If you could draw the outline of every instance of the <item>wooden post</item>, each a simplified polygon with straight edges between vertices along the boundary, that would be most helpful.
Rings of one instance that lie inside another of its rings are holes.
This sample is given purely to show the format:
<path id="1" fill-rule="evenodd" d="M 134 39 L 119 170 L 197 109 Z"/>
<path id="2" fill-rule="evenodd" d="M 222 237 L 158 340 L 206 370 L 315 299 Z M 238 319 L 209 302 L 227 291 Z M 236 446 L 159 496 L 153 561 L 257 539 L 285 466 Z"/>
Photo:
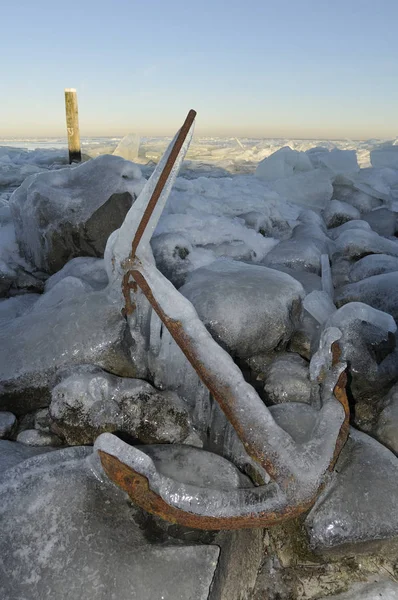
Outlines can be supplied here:
<path id="1" fill-rule="evenodd" d="M 66 119 L 68 140 L 69 158 L 69 163 L 76 162 L 81 162 L 81 153 L 79 129 L 77 96 L 76 90 L 72 88 L 65 88 L 65 95 Z"/>

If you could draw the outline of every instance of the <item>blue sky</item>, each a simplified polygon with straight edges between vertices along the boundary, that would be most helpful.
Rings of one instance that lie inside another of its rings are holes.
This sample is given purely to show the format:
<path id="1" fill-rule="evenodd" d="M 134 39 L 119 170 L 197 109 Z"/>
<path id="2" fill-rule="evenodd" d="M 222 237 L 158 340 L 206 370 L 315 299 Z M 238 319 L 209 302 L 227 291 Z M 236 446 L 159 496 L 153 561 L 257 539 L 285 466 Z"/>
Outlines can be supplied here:
<path id="1" fill-rule="evenodd" d="M 86 135 L 121 135 L 133 131 L 145 135 L 169 135 L 178 128 L 190 107 L 198 110 L 197 134 L 212 135 L 354 138 L 398 136 L 398 0 L 241 0 L 185 1 L 83 0 L 79 3 L 56 0 L 0 0 L 0 49 L 2 57 L 0 75 L 0 135 L 63 135 L 65 128 L 63 89 L 74 86 L 78 92 L 81 134 Z"/>

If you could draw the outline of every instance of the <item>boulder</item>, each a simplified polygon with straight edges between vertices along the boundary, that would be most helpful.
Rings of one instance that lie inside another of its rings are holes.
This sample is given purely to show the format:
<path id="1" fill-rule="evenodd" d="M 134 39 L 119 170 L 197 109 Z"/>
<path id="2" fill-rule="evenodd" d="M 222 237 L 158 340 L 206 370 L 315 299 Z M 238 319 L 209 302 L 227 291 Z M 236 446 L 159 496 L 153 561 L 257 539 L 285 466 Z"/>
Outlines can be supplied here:
<path id="1" fill-rule="evenodd" d="M 373 431 L 376 438 L 398 456 L 398 385 L 394 385 L 387 395 L 383 402 L 384 407 L 378 418 L 376 425 Z"/>
<path id="2" fill-rule="evenodd" d="M 335 252 L 342 255 L 346 258 L 357 260 L 371 254 L 386 254 L 392 256 L 398 256 L 398 241 L 389 240 L 372 231 L 359 229 L 347 230 L 340 234 L 336 241 L 336 245 Z"/>
<path id="3" fill-rule="evenodd" d="M 362 428 L 370 430 L 382 407 L 383 397 L 398 378 L 398 351 L 395 338 L 396 326 L 394 319 L 389 315 L 360 302 L 353 302 L 345 305 L 335 312 L 326 322 L 325 327 L 338 327 L 343 334 L 339 342 L 342 352 L 342 358 L 348 363 L 349 381 L 349 392 L 351 399 L 352 420 Z"/>
<path id="4" fill-rule="evenodd" d="M 360 212 L 356 208 L 351 205 L 347 203 L 336 200 L 332 200 L 328 205 L 323 212 L 324 219 L 326 224 L 328 228 L 334 228 L 340 226 L 345 223 L 352 220 L 360 220 Z"/>
<path id="5" fill-rule="evenodd" d="M 15 429 L 17 424 L 17 420 L 14 414 L 8 411 L 0 411 L 0 439 L 4 439 L 10 437 Z"/>
<path id="6" fill-rule="evenodd" d="M 359 302 L 367 304 L 381 311 L 391 314 L 396 321 L 398 321 L 398 271 L 373 276 L 354 283 L 347 284 L 336 291 L 335 298 L 336 305 L 339 307 L 351 302 Z"/>
<path id="7" fill-rule="evenodd" d="M 278 404 L 286 402 L 298 402 L 311 403 L 311 398 L 312 386 L 309 377 L 309 365 L 302 357 L 297 354 L 291 353 L 282 353 L 269 365 L 264 374 L 265 380 L 264 390 L 271 404 Z"/>
<path id="8" fill-rule="evenodd" d="M 50 416 L 53 422 L 52 429 L 64 437 L 69 445 L 93 444 L 97 436 L 104 432 L 120 432 L 126 434 L 144 444 L 182 442 L 191 434 L 190 419 L 182 401 L 173 392 L 159 392 L 145 381 L 112 375 L 95 366 L 84 365 L 71 368 L 59 375 L 60 382 L 53 389 L 51 395 Z"/>
<path id="9" fill-rule="evenodd" d="M 62 440 L 56 435 L 52 433 L 40 431 L 36 429 L 27 429 L 18 434 L 16 441 L 27 446 L 39 447 L 48 446 L 54 447 L 62 445 Z"/>
<path id="10" fill-rule="evenodd" d="M 327 233 L 330 238 L 334 240 L 338 238 L 344 231 L 355 229 L 360 229 L 370 231 L 371 227 L 367 222 L 363 220 L 359 220 L 355 219 L 356 220 L 350 220 L 343 224 L 333 228 L 329 229 Z"/>
<path id="11" fill-rule="evenodd" d="M 386 255 L 387 254 L 373 254 L 366 256 L 356 262 L 351 269 L 349 275 L 350 282 L 354 283 L 373 276 L 398 271 L 398 257 Z"/>
<path id="12" fill-rule="evenodd" d="M 92 449 L 81 447 L 60 450 L 27 460 L 6 473 L 0 484 L 2 533 L 0 541 L 0 597 L 5 600 L 19 600 L 24 597 L 34 600 L 41 600 L 46 597 L 56 600 L 64 600 L 66 593 L 69 600 L 96 600 L 100 597 L 122 600 L 151 600 L 158 597 L 167 600 L 207 600 L 220 551 L 218 546 L 202 545 L 182 545 L 164 534 L 160 540 L 142 526 L 142 512 L 127 501 L 125 494 L 108 481 L 90 457 Z"/>
<path id="13" fill-rule="evenodd" d="M 180 292 L 192 302 L 199 316 L 216 340 L 232 354 L 244 358 L 272 350 L 277 347 L 282 347 L 287 343 L 299 320 L 301 311 L 301 301 L 304 295 L 304 290 L 300 283 L 288 275 L 265 267 L 246 264 L 225 259 L 214 262 L 209 266 L 198 269 L 190 274 L 185 285 L 180 288 Z"/>
<path id="14" fill-rule="evenodd" d="M 397 231 L 398 227 L 397 218 L 398 217 L 397 213 L 383 207 L 368 212 L 362 219 L 368 222 L 373 231 L 377 233 L 382 236 L 391 237 L 389 236 L 394 236 Z"/>
<path id="15" fill-rule="evenodd" d="M 119 157 L 104 155 L 75 167 L 41 173 L 27 178 L 11 197 L 10 204 L 18 243 L 23 254 L 36 268 L 51 273 L 57 272 L 71 259 L 78 256 L 102 256 L 109 235 L 121 225 L 131 205 L 141 190 L 145 181 L 142 177 L 139 167 Z"/>
<path id="16" fill-rule="evenodd" d="M 142 369 L 137 369 L 131 355 L 133 341 L 126 321 L 120 313 L 118 306 L 112 304 L 104 292 L 92 292 L 91 293 L 68 300 L 54 307 L 21 316 L 0 328 L 0 410 L 10 410 L 17 415 L 22 415 L 35 409 L 48 406 L 51 400 L 50 391 L 56 373 L 61 369 L 74 364 L 90 363 L 101 367 L 114 374 L 133 377 L 138 373 L 142 376 Z"/>
<path id="17" fill-rule="evenodd" d="M 374 439 L 352 428 L 349 438 L 337 462 L 333 479 L 325 491 L 319 498 L 305 521 L 305 526 L 309 539 L 311 549 L 321 555 L 340 555 L 345 556 L 358 553 L 391 552 L 391 547 L 398 543 L 398 505 L 396 501 L 396 492 L 398 484 L 398 458 L 386 448 Z"/>

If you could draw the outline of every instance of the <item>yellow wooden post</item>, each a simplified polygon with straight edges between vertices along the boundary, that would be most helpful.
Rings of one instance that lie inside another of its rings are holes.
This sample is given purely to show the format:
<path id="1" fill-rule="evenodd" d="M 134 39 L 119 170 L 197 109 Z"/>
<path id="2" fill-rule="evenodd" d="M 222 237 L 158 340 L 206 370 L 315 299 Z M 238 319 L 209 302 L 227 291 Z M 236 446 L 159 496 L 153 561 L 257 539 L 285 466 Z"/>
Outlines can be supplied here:
<path id="1" fill-rule="evenodd" d="M 81 157 L 80 136 L 79 132 L 78 109 L 76 89 L 70 88 L 65 88 L 65 97 L 66 119 L 68 140 L 69 158 L 69 163 L 76 162 L 81 162 Z"/>

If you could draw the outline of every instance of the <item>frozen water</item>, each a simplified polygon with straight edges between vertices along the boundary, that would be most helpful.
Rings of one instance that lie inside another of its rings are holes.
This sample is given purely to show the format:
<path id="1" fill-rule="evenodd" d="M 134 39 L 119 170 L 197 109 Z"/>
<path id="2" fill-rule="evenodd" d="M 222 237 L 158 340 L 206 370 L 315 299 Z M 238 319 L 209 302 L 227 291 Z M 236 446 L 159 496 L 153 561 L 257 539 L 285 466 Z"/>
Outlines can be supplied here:
<path id="1" fill-rule="evenodd" d="M 357 160 L 357 156 L 355 150 L 341 150 L 337 148 L 328 149 L 323 147 L 310 148 L 306 153 L 310 159 L 313 166 L 316 167 L 324 167 L 330 171 L 334 175 L 359 172 L 359 166 Z"/>
<path id="2" fill-rule="evenodd" d="M 147 382 L 135 379 L 114 376 L 97 367 L 85 365 L 66 370 L 57 377 L 62 380 L 53 388 L 51 395 L 50 415 L 56 426 L 56 431 L 64 437 L 69 445 L 91 444 L 99 434 L 108 431 L 118 431 L 128 434 L 141 443 L 172 443 L 184 441 L 192 432 L 190 420 L 184 405 L 173 392 L 158 392 Z"/>
<path id="3" fill-rule="evenodd" d="M 214 337 L 232 353 L 241 357 L 246 357 L 266 351 L 287 343 L 300 315 L 301 300 L 304 296 L 304 291 L 300 283 L 288 275 L 265 267 L 245 264 L 223 259 L 197 270 L 188 277 L 187 282 L 179 291 L 191 301 L 200 317 Z"/>
<path id="4" fill-rule="evenodd" d="M 0 326 L 5 325 L 12 320 L 29 312 L 37 301 L 41 296 L 38 294 L 24 294 L 19 296 L 0 300 Z"/>
<path id="5" fill-rule="evenodd" d="M 386 167 L 396 169 L 398 169 L 398 146 L 385 144 L 379 147 L 374 148 L 370 153 L 370 158 L 372 166 L 376 168 L 381 168 Z"/>
<path id="6" fill-rule="evenodd" d="M 40 296 L 39 298 L 33 306 L 31 312 L 43 311 L 57 307 L 63 303 L 73 299 L 84 298 L 88 293 L 93 291 L 90 285 L 77 277 L 67 276 L 51 287 L 49 291 Z"/>
<path id="7" fill-rule="evenodd" d="M 255 173 L 257 178 L 267 181 L 272 181 L 283 178 L 289 177 L 298 172 L 312 170 L 312 165 L 307 155 L 304 153 L 293 150 L 287 146 L 278 150 L 262 161 L 258 165 Z"/>
<path id="8" fill-rule="evenodd" d="M 323 325 L 336 310 L 330 295 L 324 291 L 315 290 L 306 296 L 303 302 L 304 309 L 322 325 Z"/>
<path id="9" fill-rule="evenodd" d="M 330 265 L 329 256 L 324 253 L 321 257 L 321 265 L 322 287 L 322 291 L 329 295 L 331 301 L 333 301 L 334 295 L 334 289 Z"/>
<path id="10" fill-rule="evenodd" d="M 368 222 L 372 229 L 374 231 L 380 235 L 388 237 L 394 236 L 398 228 L 398 224 L 397 221 L 398 217 L 397 212 L 394 212 L 386 208 L 382 207 L 381 208 L 375 209 L 363 216 L 363 219 Z"/>
<path id="11" fill-rule="evenodd" d="M 140 138 L 137 134 L 131 133 L 123 138 L 119 143 L 113 153 L 113 155 L 118 156 L 130 161 L 135 161 L 138 157 L 139 150 L 140 144 Z"/>
<path id="12" fill-rule="evenodd" d="M 273 185 L 274 188 L 283 199 L 289 202 L 292 202 L 299 205 L 317 210 L 323 209 L 332 198 L 333 188 L 331 181 L 331 177 L 324 169 L 315 169 L 310 171 L 296 174 L 291 177 L 277 180 Z"/>
<path id="13" fill-rule="evenodd" d="M 52 451 L 55 448 L 47 447 L 40 447 L 26 446 L 14 441 L 0 439 L 0 478 L 8 479 L 8 474 L 5 474 L 7 470 L 12 468 L 23 461 L 34 456 Z"/>

